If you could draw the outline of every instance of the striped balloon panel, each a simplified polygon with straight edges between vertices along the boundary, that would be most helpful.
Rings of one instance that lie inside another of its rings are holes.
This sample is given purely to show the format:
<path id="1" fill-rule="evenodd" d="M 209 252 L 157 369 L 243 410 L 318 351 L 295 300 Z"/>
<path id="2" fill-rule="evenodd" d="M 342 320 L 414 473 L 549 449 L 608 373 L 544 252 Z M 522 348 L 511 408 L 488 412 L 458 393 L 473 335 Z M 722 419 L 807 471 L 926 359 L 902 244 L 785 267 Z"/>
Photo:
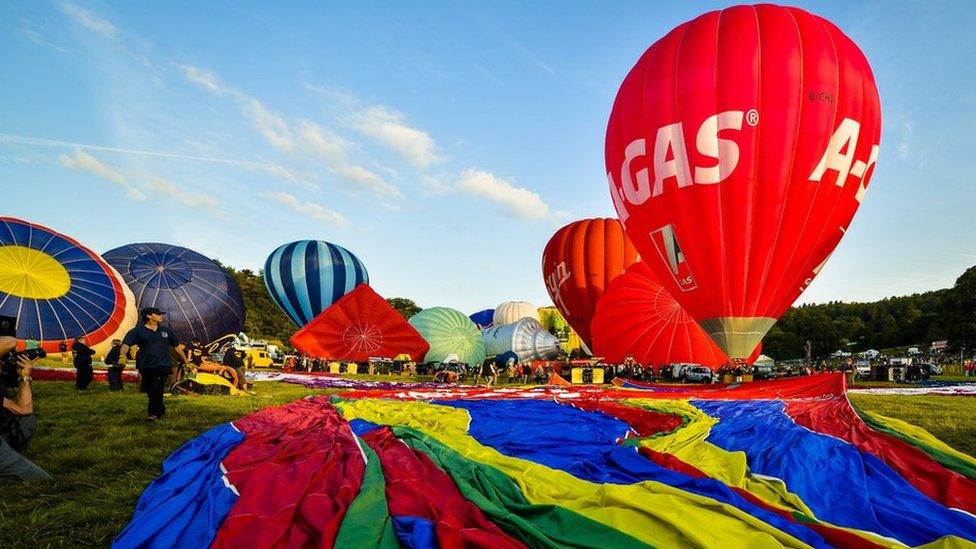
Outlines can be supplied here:
<path id="1" fill-rule="evenodd" d="M 17 338 L 35 337 L 47 350 L 56 350 L 58 342 L 87 334 L 91 343 L 101 340 L 117 330 L 125 314 L 126 303 L 121 282 L 102 258 L 73 239 L 43 226 L 11 217 L 0 217 L 0 315 L 17 317 Z"/>
<path id="2" fill-rule="evenodd" d="M 308 323 L 320 313 L 360 284 L 369 282 L 365 267 L 355 255 L 343 247 L 323 241 L 303 240 L 283 245 L 272 252 L 265 263 L 264 276 L 266 286 L 272 298 L 285 313 L 300 327 Z"/>

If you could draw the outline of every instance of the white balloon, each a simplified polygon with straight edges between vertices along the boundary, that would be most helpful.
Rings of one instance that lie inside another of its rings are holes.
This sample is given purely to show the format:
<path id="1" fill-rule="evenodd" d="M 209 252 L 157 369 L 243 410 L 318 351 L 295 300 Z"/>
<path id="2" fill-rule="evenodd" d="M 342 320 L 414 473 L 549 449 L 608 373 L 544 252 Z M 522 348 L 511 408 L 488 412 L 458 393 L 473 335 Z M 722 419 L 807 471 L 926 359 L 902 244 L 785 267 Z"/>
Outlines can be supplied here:
<path id="1" fill-rule="evenodd" d="M 493 323 L 495 326 L 513 323 L 523 318 L 530 318 L 540 321 L 537 308 L 531 303 L 524 301 L 509 301 L 502 303 L 495 308 L 493 316 Z"/>

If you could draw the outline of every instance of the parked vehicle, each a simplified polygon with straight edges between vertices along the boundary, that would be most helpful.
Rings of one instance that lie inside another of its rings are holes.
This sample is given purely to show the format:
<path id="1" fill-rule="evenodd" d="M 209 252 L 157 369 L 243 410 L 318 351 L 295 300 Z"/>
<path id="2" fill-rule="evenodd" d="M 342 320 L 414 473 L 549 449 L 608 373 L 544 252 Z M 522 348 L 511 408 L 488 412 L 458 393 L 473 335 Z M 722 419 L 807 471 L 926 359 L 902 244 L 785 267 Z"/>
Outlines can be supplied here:
<path id="1" fill-rule="evenodd" d="M 856 376 L 858 379 L 865 380 L 869 379 L 871 375 L 871 366 L 869 361 L 858 361 L 855 366 L 856 370 Z"/>
<path id="2" fill-rule="evenodd" d="M 692 366 L 685 369 L 681 378 L 686 382 L 707 383 L 711 383 L 713 379 L 713 373 L 711 369 L 703 366 Z"/>

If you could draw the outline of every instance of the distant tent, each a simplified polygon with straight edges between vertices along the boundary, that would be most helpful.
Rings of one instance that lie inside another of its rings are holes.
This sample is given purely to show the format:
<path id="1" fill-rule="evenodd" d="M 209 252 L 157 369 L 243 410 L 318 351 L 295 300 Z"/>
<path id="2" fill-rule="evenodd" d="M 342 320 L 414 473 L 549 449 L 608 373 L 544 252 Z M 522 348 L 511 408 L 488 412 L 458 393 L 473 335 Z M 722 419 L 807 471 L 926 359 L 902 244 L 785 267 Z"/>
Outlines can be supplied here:
<path id="1" fill-rule="evenodd" d="M 427 342 L 407 321 L 380 296 L 366 284 L 361 284 L 326 309 L 290 338 L 295 348 L 306 354 L 317 357 L 365 363 L 370 357 L 393 357 L 405 353 L 417 360 L 422 359 L 429 349 Z"/>
<path id="2" fill-rule="evenodd" d="M 771 367 L 775 365 L 775 360 L 767 355 L 761 353 L 754 362 L 754 365 L 759 366 L 769 366 Z"/>

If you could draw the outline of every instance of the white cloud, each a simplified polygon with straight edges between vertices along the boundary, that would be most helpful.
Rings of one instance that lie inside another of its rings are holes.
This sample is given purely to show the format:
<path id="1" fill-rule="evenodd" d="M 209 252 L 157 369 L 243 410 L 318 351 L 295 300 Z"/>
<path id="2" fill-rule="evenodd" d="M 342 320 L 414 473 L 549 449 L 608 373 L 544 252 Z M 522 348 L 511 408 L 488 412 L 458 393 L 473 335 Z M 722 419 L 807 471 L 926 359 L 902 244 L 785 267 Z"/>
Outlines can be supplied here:
<path id="1" fill-rule="evenodd" d="M 40 33 L 31 29 L 25 28 L 21 28 L 20 31 L 23 35 L 36 44 L 39 45 L 51 48 L 62 53 L 69 53 L 68 50 L 56 44 Z"/>
<path id="2" fill-rule="evenodd" d="M 401 154 L 410 164 L 419 169 L 424 170 L 432 164 L 443 160 L 433 139 L 426 131 L 404 124 L 404 115 L 396 111 L 380 107 L 372 107 L 355 114 L 352 118 L 352 125 L 363 134 L 373 138 Z"/>
<path id="3" fill-rule="evenodd" d="M 304 149 L 313 155 L 331 164 L 346 164 L 349 143 L 337 134 L 313 122 L 303 121 L 299 123 L 298 132 Z"/>
<path id="4" fill-rule="evenodd" d="M 83 150 L 79 148 L 70 156 L 63 154 L 58 156 L 59 163 L 64 166 L 74 170 L 89 172 L 103 179 L 116 184 L 125 189 L 128 197 L 134 200 L 143 201 L 147 198 L 143 191 L 132 185 L 124 175 L 118 170 L 103 163 Z"/>
<path id="5" fill-rule="evenodd" d="M 329 223 L 338 227 L 347 227 L 348 221 L 341 213 L 327 208 L 318 204 L 301 201 L 293 195 L 283 192 L 267 192 L 263 194 L 264 197 L 289 207 L 296 213 Z"/>
<path id="6" fill-rule="evenodd" d="M 905 120 L 902 124 L 902 139 L 898 146 L 898 152 L 902 159 L 906 159 L 910 156 L 910 143 L 914 130 L 912 120 Z"/>
<path id="7" fill-rule="evenodd" d="M 172 198 L 181 204 L 188 207 L 209 211 L 221 219 L 227 219 L 230 217 L 219 208 L 219 202 L 211 196 L 197 192 L 193 193 L 188 193 L 178 186 L 167 180 L 155 176 L 148 185 L 155 194 Z"/>
<path id="8" fill-rule="evenodd" d="M 224 94 L 224 88 L 220 81 L 211 71 L 188 65 L 179 65 L 187 80 L 202 87 L 215 94 L 220 95 Z"/>
<path id="9" fill-rule="evenodd" d="M 183 64 L 181 68 L 188 81 L 220 95 L 229 95 L 239 103 L 244 115 L 251 120 L 265 139 L 274 149 L 322 164 L 334 174 L 354 186 L 367 189 L 379 197 L 402 197 L 400 190 L 377 173 L 350 161 L 349 152 L 353 145 L 335 132 L 315 122 L 304 120 L 289 124 L 282 116 L 266 107 L 260 100 L 222 83 L 212 71 Z M 282 176 L 284 167 L 273 168 L 263 167 L 267 172 Z"/>
<path id="10" fill-rule="evenodd" d="M 492 201 L 518 216 L 528 219 L 546 219 L 550 214 L 549 206 L 543 201 L 539 195 L 527 189 L 515 186 L 506 180 L 484 171 L 469 168 L 460 175 L 456 187 L 463 192 Z"/>
<path id="11" fill-rule="evenodd" d="M 92 31 L 108 38 L 116 38 L 118 34 L 118 30 L 112 23 L 105 19 L 101 18 L 82 8 L 74 4 L 65 2 L 60 5 L 61 11 L 76 22 Z"/>
<path id="12" fill-rule="evenodd" d="M 288 152 L 294 150 L 295 146 L 293 135 L 287 124 L 282 117 L 268 110 L 261 102 L 254 98 L 244 98 L 242 110 L 250 117 L 266 140 L 276 149 Z"/>

